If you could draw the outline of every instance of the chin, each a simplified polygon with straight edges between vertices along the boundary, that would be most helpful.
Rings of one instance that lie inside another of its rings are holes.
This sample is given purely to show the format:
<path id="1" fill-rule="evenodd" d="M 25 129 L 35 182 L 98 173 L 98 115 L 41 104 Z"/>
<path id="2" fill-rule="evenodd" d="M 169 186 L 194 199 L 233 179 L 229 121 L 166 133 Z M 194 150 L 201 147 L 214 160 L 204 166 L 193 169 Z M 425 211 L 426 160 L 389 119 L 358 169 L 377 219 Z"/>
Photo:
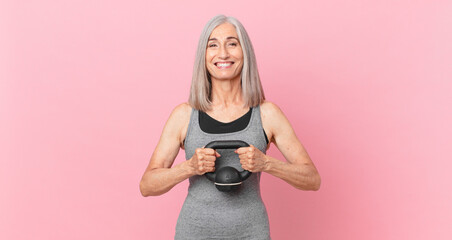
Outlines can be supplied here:
<path id="1" fill-rule="evenodd" d="M 211 78 L 215 78 L 217 80 L 232 80 L 237 78 L 241 76 L 239 75 L 212 75 Z"/>

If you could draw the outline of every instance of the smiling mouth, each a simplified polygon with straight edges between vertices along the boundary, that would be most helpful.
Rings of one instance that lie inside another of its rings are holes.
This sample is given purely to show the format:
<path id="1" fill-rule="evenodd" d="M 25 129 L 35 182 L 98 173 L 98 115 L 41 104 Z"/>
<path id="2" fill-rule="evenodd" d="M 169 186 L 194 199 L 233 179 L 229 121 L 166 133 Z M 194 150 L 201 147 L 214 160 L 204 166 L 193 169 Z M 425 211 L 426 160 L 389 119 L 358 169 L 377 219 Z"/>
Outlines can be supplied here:
<path id="1" fill-rule="evenodd" d="M 221 69 L 223 69 L 231 67 L 234 63 L 235 62 L 218 62 L 214 64 L 216 66 Z"/>

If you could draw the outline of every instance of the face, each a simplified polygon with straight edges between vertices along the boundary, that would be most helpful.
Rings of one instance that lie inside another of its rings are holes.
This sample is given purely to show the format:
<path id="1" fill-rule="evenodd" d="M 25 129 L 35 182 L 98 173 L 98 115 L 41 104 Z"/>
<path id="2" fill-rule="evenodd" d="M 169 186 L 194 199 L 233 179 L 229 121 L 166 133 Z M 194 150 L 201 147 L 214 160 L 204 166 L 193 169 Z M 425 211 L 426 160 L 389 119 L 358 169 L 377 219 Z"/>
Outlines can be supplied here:
<path id="1" fill-rule="evenodd" d="M 243 66 L 243 54 L 242 50 L 235 27 L 229 23 L 223 23 L 215 28 L 210 35 L 206 51 L 206 67 L 211 76 L 212 80 L 231 80 L 240 78 L 241 71 Z"/>

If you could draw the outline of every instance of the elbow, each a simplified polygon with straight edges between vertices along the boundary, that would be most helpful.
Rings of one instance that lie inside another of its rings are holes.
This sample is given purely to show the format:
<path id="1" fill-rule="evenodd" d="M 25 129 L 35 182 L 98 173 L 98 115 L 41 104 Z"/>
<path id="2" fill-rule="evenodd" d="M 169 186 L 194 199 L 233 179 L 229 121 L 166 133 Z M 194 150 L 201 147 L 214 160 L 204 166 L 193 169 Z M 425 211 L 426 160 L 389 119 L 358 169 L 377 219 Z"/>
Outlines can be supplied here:
<path id="1" fill-rule="evenodd" d="M 149 173 L 145 173 L 142 178 L 139 185 L 141 195 L 144 197 L 154 196 L 158 196 L 163 194 L 167 192 L 169 189 L 165 189 L 164 186 L 159 185 L 152 176 L 149 171 Z"/>
<path id="2" fill-rule="evenodd" d="M 311 190 L 314 191 L 318 191 L 320 189 L 321 183 L 321 179 L 319 174 L 317 174 Z"/>
<path id="3" fill-rule="evenodd" d="M 321 183 L 321 179 L 320 175 L 317 170 L 313 173 L 313 176 L 311 178 L 312 181 L 310 185 L 310 189 L 308 190 L 314 191 L 318 191 L 320 189 Z"/>
<path id="4" fill-rule="evenodd" d="M 140 183 L 140 192 L 143 197 L 155 196 L 159 196 L 165 193 L 165 191 L 159 190 L 158 190 L 154 187 L 149 185 L 142 181 Z"/>
<path id="5" fill-rule="evenodd" d="M 312 180 L 308 182 L 303 182 L 301 183 L 297 186 L 295 186 L 297 189 L 307 191 L 317 191 L 320 189 L 321 183 L 321 179 L 319 175 L 318 174 L 310 179 Z"/>
<path id="6" fill-rule="evenodd" d="M 143 197 L 147 197 L 151 195 L 149 193 L 146 188 L 146 187 L 143 182 L 142 180 L 140 183 L 140 192 Z"/>
<path id="7" fill-rule="evenodd" d="M 159 195 L 153 192 L 151 187 L 147 185 L 142 181 L 140 183 L 140 192 L 143 197 L 155 196 Z"/>
<path id="8" fill-rule="evenodd" d="M 320 190 L 321 182 L 319 181 L 318 183 L 314 184 L 311 190 L 313 191 L 317 191 Z"/>

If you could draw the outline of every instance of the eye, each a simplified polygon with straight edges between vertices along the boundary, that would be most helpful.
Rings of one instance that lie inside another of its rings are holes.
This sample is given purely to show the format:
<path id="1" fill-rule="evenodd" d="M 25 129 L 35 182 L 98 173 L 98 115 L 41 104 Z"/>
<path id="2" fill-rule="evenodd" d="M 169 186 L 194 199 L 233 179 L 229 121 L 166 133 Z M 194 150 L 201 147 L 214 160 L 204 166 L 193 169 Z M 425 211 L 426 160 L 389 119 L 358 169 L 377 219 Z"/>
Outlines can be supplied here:
<path id="1" fill-rule="evenodd" d="M 214 43 L 211 44 L 209 44 L 208 47 L 216 47 L 218 45 Z"/>
<path id="2" fill-rule="evenodd" d="M 233 42 L 228 45 L 232 46 L 237 46 L 237 43 Z"/>

